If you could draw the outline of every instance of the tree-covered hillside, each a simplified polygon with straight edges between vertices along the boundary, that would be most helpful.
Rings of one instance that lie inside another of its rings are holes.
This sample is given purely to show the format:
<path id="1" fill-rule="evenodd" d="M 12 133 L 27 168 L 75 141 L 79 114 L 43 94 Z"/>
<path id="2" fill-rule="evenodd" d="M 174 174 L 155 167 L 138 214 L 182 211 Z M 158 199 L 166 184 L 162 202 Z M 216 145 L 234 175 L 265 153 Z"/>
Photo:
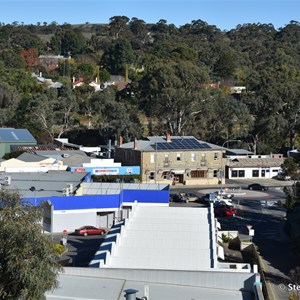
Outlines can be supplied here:
<path id="1" fill-rule="evenodd" d="M 0 24 L 0 126 L 28 128 L 41 142 L 48 142 L 58 136 L 69 136 L 71 140 L 83 134 L 87 136 L 89 132 L 97 132 L 104 143 L 122 134 L 125 141 L 149 135 L 162 134 L 168 130 L 174 135 L 193 135 L 203 140 L 218 144 L 230 139 L 241 139 L 246 147 L 258 153 L 279 152 L 285 149 L 299 146 L 300 80 L 300 23 L 293 21 L 277 31 L 272 24 L 242 24 L 226 32 L 201 20 L 195 20 L 178 28 L 164 19 L 155 24 L 147 24 L 141 19 L 122 16 L 113 16 L 108 24 L 60 25 L 54 22 L 32 25 L 14 24 Z M 50 88 L 46 83 L 40 84 L 32 72 L 64 85 L 60 88 Z M 40 57 L 51 55 L 65 56 L 55 65 L 46 64 Z M 123 75 L 123 89 L 116 85 L 105 85 L 115 75 Z M 90 85 L 93 81 L 97 84 L 102 83 L 102 91 L 97 91 Z M 232 87 L 243 87 L 242 93 L 232 93 Z M 81 81 L 81 85 L 73 89 L 72 81 Z"/>

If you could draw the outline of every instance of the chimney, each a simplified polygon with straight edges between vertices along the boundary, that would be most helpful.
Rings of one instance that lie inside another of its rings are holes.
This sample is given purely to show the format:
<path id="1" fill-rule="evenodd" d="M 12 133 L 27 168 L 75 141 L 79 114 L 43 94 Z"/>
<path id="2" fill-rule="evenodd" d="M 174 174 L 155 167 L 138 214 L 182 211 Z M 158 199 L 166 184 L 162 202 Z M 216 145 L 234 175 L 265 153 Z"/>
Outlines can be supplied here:
<path id="1" fill-rule="evenodd" d="M 125 294 L 124 296 L 126 299 L 127 300 L 135 300 L 137 299 L 136 294 L 138 291 L 139 290 L 131 289 L 126 289 L 128 290 L 124 290 Z"/>
<path id="2" fill-rule="evenodd" d="M 121 147 L 123 143 L 123 138 L 120 134 L 119 139 L 119 146 Z"/>
<path id="3" fill-rule="evenodd" d="M 169 144 L 171 141 L 171 136 L 169 132 L 167 132 L 166 135 L 166 140 Z"/>
<path id="4" fill-rule="evenodd" d="M 137 149 L 138 148 L 137 139 L 135 137 L 134 142 L 134 149 Z"/>

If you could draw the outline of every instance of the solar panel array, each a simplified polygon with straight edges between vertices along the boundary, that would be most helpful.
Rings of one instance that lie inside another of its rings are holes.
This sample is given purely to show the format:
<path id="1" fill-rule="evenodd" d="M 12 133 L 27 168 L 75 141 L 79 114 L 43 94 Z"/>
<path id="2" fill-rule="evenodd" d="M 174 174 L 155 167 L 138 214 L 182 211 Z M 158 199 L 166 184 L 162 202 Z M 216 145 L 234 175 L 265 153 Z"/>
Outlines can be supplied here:
<path id="1" fill-rule="evenodd" d="M 171 142 L 158 142 L 154 144 L 151 145 L 153 149 L 162 150 L 183 150 L 202 149 L 208 149 L 212 148 L 206 143 L 203 143 L 198 141 L 195 139 L 189 138 L 191 139 L 174 139 L 173 138 Z"/>

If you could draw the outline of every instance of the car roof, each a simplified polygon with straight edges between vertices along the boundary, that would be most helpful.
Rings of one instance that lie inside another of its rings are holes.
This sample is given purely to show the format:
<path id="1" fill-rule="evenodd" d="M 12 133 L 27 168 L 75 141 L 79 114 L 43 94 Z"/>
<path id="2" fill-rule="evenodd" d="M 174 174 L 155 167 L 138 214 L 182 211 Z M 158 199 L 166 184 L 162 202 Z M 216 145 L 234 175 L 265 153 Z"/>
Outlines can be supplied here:
<path id="1" fill-rule="evenodd" d="M 83 229 L 89 227 L 95 227 L 91 225 L 84 225 L 86 226 L 82 226 L 79 228 L 77 229 Z"/>

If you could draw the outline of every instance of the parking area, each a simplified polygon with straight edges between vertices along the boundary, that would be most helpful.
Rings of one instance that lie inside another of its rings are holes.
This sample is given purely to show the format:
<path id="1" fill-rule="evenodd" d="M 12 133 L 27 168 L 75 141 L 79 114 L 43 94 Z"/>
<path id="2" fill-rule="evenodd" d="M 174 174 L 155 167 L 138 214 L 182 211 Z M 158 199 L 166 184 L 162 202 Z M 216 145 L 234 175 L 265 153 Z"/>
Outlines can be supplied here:
<path id="1" fill-rule="evenodd" d="M 75 235 L 72 233 L 67 235 L 67 247 L 68 251 L 60 260 L 64 261 L 64 265 L 68 266 L 81 267 L 87 267 L 89 263 L 93 258 L 96 251 L 98 250 L 106 235 L 101 235 L 81 236 Z M 54 243 L 60 243 L 63 234 L 56 233 L 52 235 Z"/>

